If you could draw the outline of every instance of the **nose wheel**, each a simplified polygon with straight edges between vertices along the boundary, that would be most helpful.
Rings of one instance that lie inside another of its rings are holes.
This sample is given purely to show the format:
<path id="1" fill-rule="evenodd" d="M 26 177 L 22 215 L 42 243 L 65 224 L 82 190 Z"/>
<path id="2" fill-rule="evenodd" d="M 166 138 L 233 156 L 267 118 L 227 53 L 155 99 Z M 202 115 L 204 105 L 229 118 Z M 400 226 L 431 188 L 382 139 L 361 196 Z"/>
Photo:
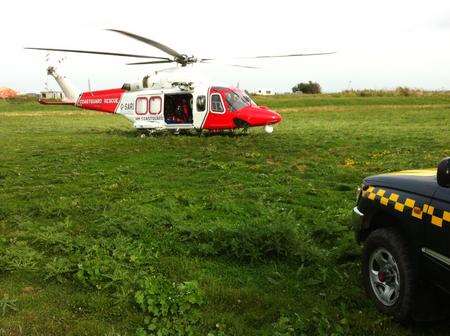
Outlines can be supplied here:
<path id="1" fill-rule="evenodd" d="M 272 125 L 266 125 L 264 128 L 265 132 L 269 134 L 273 133 L 274 129 Z"/>

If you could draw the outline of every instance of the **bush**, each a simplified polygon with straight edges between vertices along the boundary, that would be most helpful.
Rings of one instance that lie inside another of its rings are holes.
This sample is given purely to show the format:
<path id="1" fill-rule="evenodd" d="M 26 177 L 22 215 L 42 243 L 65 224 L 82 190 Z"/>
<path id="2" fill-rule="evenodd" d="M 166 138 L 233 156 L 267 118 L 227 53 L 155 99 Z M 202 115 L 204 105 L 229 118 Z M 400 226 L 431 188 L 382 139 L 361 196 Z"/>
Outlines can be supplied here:
<path id="1" fill-rule="evenodd" d="M 320 94 L 321 92 L 321 87 L 318 83 L 310 81 L 306 83 L 300 83 L 293 87 L 292 89 L 293 93 L 301 92 L 305 94 Z"/>
<path id="2" fill-rule="evenodd" d="M 354 96 L 361 97 L 418 97 L 426 95 L 432 95 L 443 94 L 448 95 L 448 92 L 443 91 L 439 92 L 429 91 L 425 91 L 421 89 L 410 88 L 406 87 L 398 87 L 392 90 L 377 90 L 373 89 L 351 90 L 347 90 L 343 91 L 336 96 L 356 97 Z"/>

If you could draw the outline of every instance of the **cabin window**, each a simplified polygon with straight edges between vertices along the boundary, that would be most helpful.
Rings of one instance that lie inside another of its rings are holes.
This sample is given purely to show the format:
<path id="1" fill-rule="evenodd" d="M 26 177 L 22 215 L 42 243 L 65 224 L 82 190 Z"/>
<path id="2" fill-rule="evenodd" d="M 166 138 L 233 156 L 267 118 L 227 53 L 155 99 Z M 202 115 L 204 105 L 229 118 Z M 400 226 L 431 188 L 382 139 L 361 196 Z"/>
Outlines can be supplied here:
<path id="1" fill-rule="evenodd" d="M 224 113 L 224 108 L 221 96 L 219 93 L 215 93 L 211 95 L 211 111 L 213 112 L 220 113 Z"/>
<path id="2" fill-rule="evenodd" d="M 149 103 L 149 113 L 152 114 L 159 114 L 161 113 L 162 101 L 160 97 L 151 97 Z"/>
<path id="3" fill-rule="evenodd" d="M 198 113 L 199 112 L 204 112 L 206 108 L 206 97 L 203 95 L 199 96 L 198 95 L 196 105 Z"/>
<path id="4" fill-rule="evenodd" d="M 143 115 L 147 113 L 148 109 L 148 102 L 147 98 L 143 97 L 139 97 L 136 101 L 136 114 L 141 115 Z"/>

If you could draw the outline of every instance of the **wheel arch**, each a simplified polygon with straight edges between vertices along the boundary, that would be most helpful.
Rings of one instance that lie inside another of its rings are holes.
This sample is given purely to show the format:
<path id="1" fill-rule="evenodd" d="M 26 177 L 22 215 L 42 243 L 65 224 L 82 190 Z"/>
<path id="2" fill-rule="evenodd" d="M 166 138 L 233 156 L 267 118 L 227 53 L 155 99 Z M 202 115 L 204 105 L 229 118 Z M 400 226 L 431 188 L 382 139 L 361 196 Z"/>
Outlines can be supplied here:
<path id="1" fill-rule="evenodd" d="M 377 208 L 373 210 L 369 216 L 365 219 L 363 228 L 360 232 L 358 237 L 360 242 L 364 242 L 372 232 L 378 229 L 385 228 L 393 228 L 397 230 L 404 237 L 408 240 L 408 235 L 405 229 L 405 224 L 403 219 L 387 211 Z"/>

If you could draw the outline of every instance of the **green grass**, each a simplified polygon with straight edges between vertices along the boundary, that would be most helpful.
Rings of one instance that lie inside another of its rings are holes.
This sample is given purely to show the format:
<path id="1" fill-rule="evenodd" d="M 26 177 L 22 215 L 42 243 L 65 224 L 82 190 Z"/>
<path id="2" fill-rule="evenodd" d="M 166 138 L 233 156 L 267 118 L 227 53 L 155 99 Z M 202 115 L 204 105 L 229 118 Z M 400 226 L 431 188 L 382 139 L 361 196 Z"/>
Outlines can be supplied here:
<path id="1" fill-rule="evenodd" d="M 153 323 L 169 332 L 177 328 L 190 331 L 195 335 L 283 335 L 303 334 L 342 335 L 443 335 L 448 333 L 448 322 L 418 327 L 403 327 L 377 312 L 362 291 L 359 273 L 360 248 L 356 244 L 349 224 L 350 214 L 355 201 L 355 190 L 364 176 L 395 170 L 436 166 L 441 158 L 450 155 L 448 128 L 450 120 L 450 96 L 438 95 L 419 97 L 339 97 L 311 96 L 257 97 L 258 102 L 280 111 L 284 119 L 271 136 L 255 129 L 245 136 L 176 136 L 164 135 L 140 139 L 125 119 L 115 116 L 66 108 L 43 107 L 29 101 L 18 103 L 0 100 L 0 335 L 131 335 Z"/>

